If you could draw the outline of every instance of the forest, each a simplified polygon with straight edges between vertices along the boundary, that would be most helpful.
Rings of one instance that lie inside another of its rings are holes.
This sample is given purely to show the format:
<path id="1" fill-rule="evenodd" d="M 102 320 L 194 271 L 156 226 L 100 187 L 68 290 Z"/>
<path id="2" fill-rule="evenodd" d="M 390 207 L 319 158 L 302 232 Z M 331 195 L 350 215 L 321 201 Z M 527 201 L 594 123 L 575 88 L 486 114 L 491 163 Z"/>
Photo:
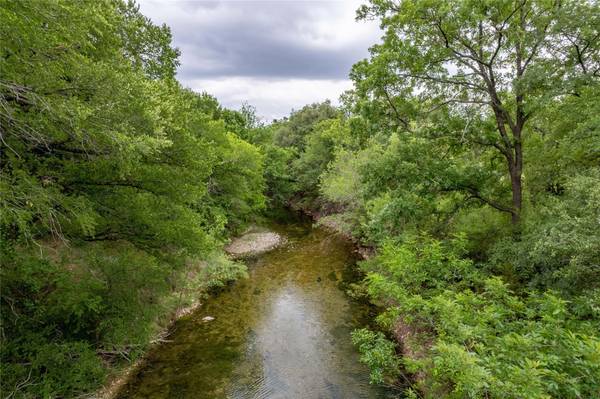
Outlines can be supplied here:
<path id="1" fill-rule="evenodd" d="M 168 26 L 153 24 L 132 1 L 20 1 L 0 0 L 0 208 L 1 349 L 2 397 L 43 398 L 80 397 L 97 391 L 112 375 L 141 357 L 177 312 L 247 274 L 246 265 L 226 257 L 222 246 L 252 223 L 287 207 L 314 216 L 318 223 L 345 235 L 370 254 L 358 264 L 363 278 L 348 294 L 375 304 L 380 311 L 372 327 L 354 330 L 351 339 L 369 368 L 371 383 L 397 387 L 401 398 L 600 398 L 600 4 L 592 0 L 400 0 L 372 0 L 357 11 L 357 18 L 378 20 L 383 40 L 370 48 L 370 58 L 357 61 L 349 74 L 354 88 L 342 94 L 339 107 L 329 102 L 311 104 L 266 124 L 249 104 L 236 111 L 225 108 L 212 95 L 185 88 L 175 78 L 180 59 Z"/>

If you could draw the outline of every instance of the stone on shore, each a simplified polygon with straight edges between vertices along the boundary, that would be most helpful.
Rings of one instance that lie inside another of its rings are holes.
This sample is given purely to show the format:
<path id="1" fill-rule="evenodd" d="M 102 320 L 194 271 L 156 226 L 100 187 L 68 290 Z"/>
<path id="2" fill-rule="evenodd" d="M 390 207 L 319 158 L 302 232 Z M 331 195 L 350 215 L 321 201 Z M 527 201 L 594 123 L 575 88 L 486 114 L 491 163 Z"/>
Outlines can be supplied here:
<path id="1" fill-rule="evenodd" d="M 225 247 L 225 251 L 235 258 L 237 258 L 259 254 L 273 249 L 278 246 L 283 242 L 283 238 L 279 234 L 268 231 L 263 232 L 249 232 L 239 237 L 232 240 L 232 242 Z"/>

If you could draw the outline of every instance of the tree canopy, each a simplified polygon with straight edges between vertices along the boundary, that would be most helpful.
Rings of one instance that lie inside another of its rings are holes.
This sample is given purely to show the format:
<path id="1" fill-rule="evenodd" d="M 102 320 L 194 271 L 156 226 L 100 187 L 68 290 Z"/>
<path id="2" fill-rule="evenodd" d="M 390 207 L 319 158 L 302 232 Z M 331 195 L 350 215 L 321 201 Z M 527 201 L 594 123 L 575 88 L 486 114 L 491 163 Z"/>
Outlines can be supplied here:
<path id="1" fill-rule="evenodd" d="M 377 19 L 384 33 L 381 42 L 370 47 L 370 58 L 355 63 L 350 74 L 355 86 L 343 95 L 340 112 L 314 125 L 305 121 L 302 145 L 294 144 L 294 161 L 288 163 L 288 202 L 321 218 L 320 223 L 343 232 L 375 252 L 375 256 L 360 265 L 367 277 L 353 294 L 366 296 L 386 310 L 377 318 L 377 330 L 357 330 L 352 337 L 372 371 L 372 382 L 396 385 L 409 397 L 443 398 L 595 398 L 600 387 L 598 294 L 600 278 L 598 206 L 600 132 L 597 118 L 600 95 L 600 7 L 593 1 L 408 1 L 372 0 L 357 11 L 357 19 Z M 275 139 L 276 144 L 288 149 L 289 143 Z M 300 130 L 291 119 L 288 129 Z"/>
<path id="2" fill-rule="evenodd" d="M 3 392 L 16 397 L 76 397 L 96 390 L 120 359 L 129 362 L 141 356 L 175 310 L 194 303 L 202 295 L 246 274 L 246 268 L 223 255 L 222 243 L 258 217 L 271 216 L 282 206 L 311 214 L 322 224 L 346 235 L 371 256 L 359 265 L 364 281 L 348 289 L 353 296 L 369 300 L 381 310 L 371 329 L 356 330 L 351 337 L 371 371 L 371 381 L 396 387 L 404 398 L 596 398 L 600 383 L 600 5 L 592 0 L 409 0 L 372 0 L 358 9 L 357 18 L 379 20 L 383 38 L 349 72 L 354 87 L 342 95 L 340 107 L 327 101 L 308 105 L 271 124 L 263 123 L 249 103 L 238 110 L 225 109 L 212 95 L 184 89 L 175 77 L 180 51 L 172 46 L 170 28 L 153 24 L 133 1 L 0 1 L 0 211 L 1 356 Z"/>
<path id="3" fill-rule="evenodd" d="M 244 267 L 226 259 L 218 252 L 229 233 L 243 227 L 264 205 L 263 157 L 258 148 L 243 139 L 247 127 L 231 121 L 246 120 L 247 114 L 223 109 L 214 98 L 182 88 L 174 77 L 180 51 L 172 47 L 169 27 L 154 25 L 133 2 L 110 1 L 62 2 L 46 1 L 0 2 L 0 40 L 3 44 L 0 59 L 0 108 L 1 174 L 0 191 L 2 258 L 1 290 L 3 390 L 6 394 L 27 397 L 74 397 L 98 386 L 106 375 L 106 366 L 120 357 L 131 359 L 141 354 L 170 311 L 199 295 L 207 283 L 218 284 L 244 275 Z M 199 277 L 194 289 L 186 289 L 190 272 Z"/>

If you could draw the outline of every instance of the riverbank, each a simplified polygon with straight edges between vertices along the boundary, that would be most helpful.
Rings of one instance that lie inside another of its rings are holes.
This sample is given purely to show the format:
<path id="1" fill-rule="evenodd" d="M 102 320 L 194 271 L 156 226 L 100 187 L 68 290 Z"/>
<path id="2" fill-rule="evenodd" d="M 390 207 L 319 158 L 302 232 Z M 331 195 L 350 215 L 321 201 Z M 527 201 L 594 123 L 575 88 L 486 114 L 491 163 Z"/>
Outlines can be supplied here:
<path id="1" fill-rule="evenodd" d="M 224 252 L 215 252 L 202 261 L 189 261 L 176 275 L 172 277 L 172 281 L 177 283 L 168 295 L 160 298 L 160 306 L 162 310 L 148 328 L 154 330 L 148 339 L 138 344 L 135 359 L 126 352 L 121 352 L 121 356 L 117 357 L 118 351 L 111 352 L 101 351 L 97 352 L 103 359 L 104 366 L 108 375 L 106 381 L 100 389 L 86 396 L 90 398 L 105 399 L 114 398 L 125 383 L 145 362 L 147 354 L 152 352 L 156 347 L 169 342 L 173 327 L 177 321 L 190 315 L 202 306 L 203 300 L 207 298 L 210 292 L 221 288 L 234 281 L 247 276 L 247 269 L 245 265 L 234 261 L 227 257 Z"/>
<path id="2" fill-rule="evenodd" d="M 169 341 L 170 332 L 174 324 L 182 318 L 189 315 L 198 309 L 202 304 L 199 299 L 193 299 L 189 305 L 184 307 L 179 307 L 170 312 L 168 324 L 162 328 L 148 344 L 148 346 L 145 350 L 143 355 L 132 363 L 122 365 L 122 367 L 115 367 L 113 372 L 110 375 L 107 382 L 99 391 L 92 394 L 89 399 L 114 399 L 118 393 L 132 376 L 144 365 L 146 354 L 150 352 L 160 345 Z M 175 295 L 181 295 L 178 291 Z"/>
<path id="3" fill-rule="evenodd" d="M 366 260 L 376 255 L 376 249 L 374 246 L 364 245 L 359 238 L 352 233 L 351 225 L 343 220 L 343 209 L 334 204 L 325 203 L 314 206 L 308 205 L 298 200 L 291 199 L 288 205 L 291 210 L 301 213 L 311 218 L 315 224 L 335 233 L 343 237 L 353 243 L 355 252 L 359 258 Z"/>
<path id="4" fill-rule="evenodd" d="M 89 397 L 96 399 L 110 399 L 115 398 L 126 383 L 134 375 L 144 366 L 147 354 L 155 350 L 159 346 L 170 341 L 170 334 L 175 323 L 197 311 L 203 305 L 200 299 L 213 286 L 232 282 L 235 280 L 227 279 L 220 283 L 218 279 L 224 276 L 216 276 L 218 281 L 214 281 L 215 276 L 206 275 L 204 279 L 196 284 L 196 289 L 188 284 L 184 289 L 171 292 L 171 300 L 178 300 L 178 305 L 164 314 L 155 324 L 162 325 L 150 341 L 142 356 L 129 365 L 118 364 L 113 366 L 106 384 L 98 391 Z M 262 254 L 284 244 L 286 240 L 282 235 L 259 226 L 252 226 L 241 235 L 232 239 L 224 248 L 224 252 L 232 259 L 241 259 Z M 199 268 L 191 266 L 185 273 L 186 277 L 191 281 L 198 280 L 200 271 L 209 265 L 203 261 Z M 164 320 L 168 320 L 165 325 Z"/>
<path id="5" fill-rule="evenodd" d="M 169 341 L 149 352 L 144 363 L 134 372 L 117 398 L 147 398 L 194 397 L 194 393 L 203 392 L 204 398 L 253 397 L 270 393 L 287 397 L 354 397 L 383 398 L 381 390 L 368 384 L 368 370 L 359 361 L 357 352 L 350 340 L 350 332 L 371 320 L 371 308 L 348 297 L 345 292 L 356 279 L 354 272 L 355 255 L 352 244 L 343 238 L 308 223 L 277 226 L 276 233 L 288 239 L 287 245 L 248 259 L 250 278 L 238 282 L 208 300 L 190 316 L 177 321 Z"/>

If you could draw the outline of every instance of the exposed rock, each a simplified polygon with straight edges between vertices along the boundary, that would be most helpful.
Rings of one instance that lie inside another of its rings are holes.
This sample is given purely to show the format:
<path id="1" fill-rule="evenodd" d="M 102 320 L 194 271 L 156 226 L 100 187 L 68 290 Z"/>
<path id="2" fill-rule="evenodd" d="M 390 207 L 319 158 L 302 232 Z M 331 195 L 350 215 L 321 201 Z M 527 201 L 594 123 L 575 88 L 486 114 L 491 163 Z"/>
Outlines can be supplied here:
<path id="1" fill-rule="evenodd" d="M 277 233 L 265 231 L 267 232 L 249 232 L 233 240 L 230 244 L 225 247 L 225 251 L 236 258 L 259 254 L 271 250 L 283 243 L 282 237 Z"/>

